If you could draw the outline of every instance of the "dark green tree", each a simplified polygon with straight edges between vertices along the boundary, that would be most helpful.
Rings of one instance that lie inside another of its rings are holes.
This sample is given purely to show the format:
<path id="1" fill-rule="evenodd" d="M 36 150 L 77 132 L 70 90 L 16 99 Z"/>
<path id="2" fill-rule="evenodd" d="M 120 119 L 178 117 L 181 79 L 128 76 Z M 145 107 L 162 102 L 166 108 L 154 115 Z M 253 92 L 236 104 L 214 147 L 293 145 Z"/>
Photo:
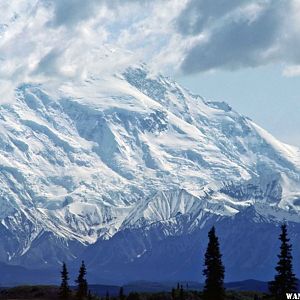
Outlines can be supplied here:
<path id="1" fill-rule="evenodd" d="M 59 298 L 63 300 L 68 300 L 71 296 L 71 291 L 69 285 L 69 274 L 66 265 L 64 261 L 62 268 L 61 275 L 61 283 L 59 291 Z"/>
<path id="2" fill-rule="evenodd" d="M 93 300 L 93 297 L 90 290 L 88 290 L 87 300 Z"/>
<path id="3" fill-rule="evenodd" d="M 120 287 L 119 294 L 119 298 L 120 300 L 124 300 L 125 298 L 124 290 L 123 287 Z"/>
<path id="4" fill-rule="evenodd" d="M 86 267 L 84 261 L 82 261 L 82 264 L 81 264 L 78 276 L 75 282 L 76 282 L 77 286 L 76 296 L 78 300 L 82 300 L 86 298 L 88 293 L 88 286 L 86 278 L 85 279 L 86 273 Z"/>
<path id="5" fill-rule="evenodd" d="M 173 300 L 175 299 L 176 295 L 175 289 L 173 288 L 172 287 L 171 295 Z"/>
<path id="6" fill-rule="evenodd" d="M 109 292 L 107 290 L 105 300 L 109 300 L 110 299 Z"/>
<path id="7" fill-rule="evenodd" d="M 180 300 L 184 300 L 184 294 L 183 285 L 181 285 L 180 288 L 180 295 L 179 293 L 180 296 Z"/>
<path id="8" fill-rule="evenodd" d="M 221 300 L 225 299 L 224 278 L 225 269 L 222 263 L 222 256 L 220 252 L 218 237 L 216 236 L 215 227 L 212 227 L 208 234 L 209 241 L 207 249 L 205 255 L 205 260 L 203 273 L 206 278 L 203 293 L 203 299 L 208 300 Z"/>
<path id="9" fill-rule="evenodd" d="M 279 260 L 275 269 L 277 272 L 273 281 L 269 282 L 269 291 L 272 297 L 277 300 L 286 298 L 286 293 L 291 293 L 297 291 L 297 280 L 293 272 L 292 259 L 293 261 L 292 254 L 292 245 L 288 242 L 290 241 L 288 237 L 287 230 L 287 225 L 283 224 L 281 227 L 281 233 L 278 239 L 281 241 L 280 252 L 278 256 Z"/>
<path id="10" fill-rule="evenodd" d="M 140 300 L 140 298 L 139 294 L 135 292 L 131 292 L 131 294 L 130 292 L 127 298 L 127 300 Z"/>

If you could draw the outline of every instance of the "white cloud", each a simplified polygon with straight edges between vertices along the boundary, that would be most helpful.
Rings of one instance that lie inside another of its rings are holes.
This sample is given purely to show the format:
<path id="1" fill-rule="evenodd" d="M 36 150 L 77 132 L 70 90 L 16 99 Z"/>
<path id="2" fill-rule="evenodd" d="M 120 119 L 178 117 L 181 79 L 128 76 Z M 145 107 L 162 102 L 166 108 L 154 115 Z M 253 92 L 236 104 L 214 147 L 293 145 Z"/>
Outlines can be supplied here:
<path id="1" fill-rule="evenodd" d="M 287 65 L 285 76 L 298 75 L 298 69 L 293 65 L 300 65 L 300 56 L 298 51 L 300 43 L 299 0 L 276 1 L 266 0 L 235 0 L 231 1 L 221 0 L 214 2 L 207 0 L 93 0 L 86 2 L 79 0 L 20 0 L 16 1 L 2 0 L 0 4 L 0 90 L 7 95 L 12 95 L 11 90 L 20 83 L 28 81 L 53 80 L 82 80 L 90 73 L 99 73 L 128 64 L 142 60 L 159 70 L 170 68 L 174 71 L 181 69 L 186 72 L 196 72 L 220 69 L 233 69 L 279 62 Z M 119 49 L 115 55 L 112 49 Z"/>
<path id="2" fill-rule="evenodd" d="M 224 0 L 213 1 L 205 0 L 190 0 L 188 4 L 179 17 L 177 21 L 178 30 L 185 38 L 187 35 L 194 36 L 205 33 L 210 37 L 205 41 L 201 40 L 185 51 L 181 69 L 186 73 L 195 73 L 221 69 L 230 70 L 234 70 L 244 68 L 278 63 L 286 65 L 298 65 L 300 62 L 300 55 L 298 50 L 300 45 L 300 25 L 299 20 L 300 8 L 300 4 L 299 0 L 233 0 L 228 6 L 228 1 Z M 190 17 L 191 11 L 193 15 L 192 22 Z"/>
<path id="3" fill-rule="evenodd" d="M 300 76 L 300 65 L 295 65 L 293 66 L 289 66 L 285 67 L 283 71 L 283 75 L 287 77 L 291 77 Z"/>
<path id="4" fill-rule="evenodd" d="M 0 5 L 0 17 L 3 22 L 0 26 L 0 79 L 11 82 L 10 87 L 16 86 L 20 83 L 26 81 L 53 80 L 83 80 L 88 74 L 103 72 L 118 66 L 141 60 L 155 61 L 162 49 L 167 50 L 175 36 L 171 24 L 183 5 L 185 1 L 140 1 L 136 0 L 126 1 L 119 1 L 93 0 L 86 2 L 75 0 L 21 0 L 17 3 L 7 0 L 3 0 Z M 112 49 L 120 49 L 114 55 Z M 106 56 L 114 56 L 113 59 Z M 131 56 L 127 50 L 131 51 Z"/>

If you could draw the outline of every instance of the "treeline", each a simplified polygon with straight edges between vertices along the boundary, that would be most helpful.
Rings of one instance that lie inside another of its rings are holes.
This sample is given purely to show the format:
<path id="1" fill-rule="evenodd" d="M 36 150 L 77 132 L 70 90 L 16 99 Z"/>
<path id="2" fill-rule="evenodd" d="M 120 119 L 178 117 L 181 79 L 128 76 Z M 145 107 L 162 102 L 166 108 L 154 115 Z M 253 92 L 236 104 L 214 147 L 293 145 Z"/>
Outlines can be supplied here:
<path id="1" fill-rule="evenodd" d="M 205 277 L 205 284 L 202 292 L 185 290 L 179 283 L 176 288 L 172 289 L 172 293 L 165 293 L 147 294 L 131 292 L 129 295 L 125 295 L 123 287 L 121 287 L 118 296 L 111 297 L 108 292 L 104 298 L 100 298 L 92 294 L 88 288 L 88 284 L 86 278 L 86 268 L 84 260 L 80 267 L 77 279 L 75 281 L 77 285 L 75 291 L 72 291 L 69 285 L 69 275 L 66 264 L 63 263 L 61 274 L 61 284 L 59 290 L 59 299 L 64 300 L 92 300 L 100 299 L 111 300 L 115 299 L 122 300 L 145 300 L 159 299 L 182 300 L 198 299 L 209 300 L 220 300 L 233 299 L 231 300 L 248 299 L 258 300 L 262 299 L 279 300 L 287 299 L 286 293 L 297 293 L 297 280 L 293 270 L 292 246 L 288 237 L 287 228 L 287 224 L 282 224 L 279 239 L 281 243 L 278 258 L 278 262 L 275 268 L 276 272 L 274 279 L 269 284 L 269 293 L 263 296 L 253 293 L 237 293 L 226 291 L 224 286 L 225 268 L 223 264 L 218 237 L 217 238 L 215 227 L 212 227 L 208 234 L 208 244 L 204 259 L 204 265 L 203 274 Z"/>

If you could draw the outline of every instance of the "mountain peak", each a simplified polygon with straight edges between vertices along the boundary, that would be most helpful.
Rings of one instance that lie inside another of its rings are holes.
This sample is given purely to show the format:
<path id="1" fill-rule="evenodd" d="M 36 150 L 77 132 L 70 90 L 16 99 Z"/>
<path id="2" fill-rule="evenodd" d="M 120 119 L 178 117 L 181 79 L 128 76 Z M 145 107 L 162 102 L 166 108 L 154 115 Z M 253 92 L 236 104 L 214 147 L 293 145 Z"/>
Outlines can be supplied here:
<path id="1" fill-rule="evenodd" d="M 31 83 L 20 85 L 16 92 L 16 99 L 13 103 L 0 105 L 1 142 L 0 146 L 1 164 L 0 177 L 2 189 L 1 206 L 1 220 L 3 228 L 4 261 L 25 261 L 29 257 L 33 260 L 34 247 L 41 247 L 50 240 L 55 240 L 55 245 L 65 248 L 69 242 L 85 246 L 118 237 L 120 232 L 146 228 L 151 231 L 163 228 L 163 237 L 189 234 L 212 223 L 237 216 L 251 206 L 263 218 L 279 221 L 289 216 L 292 222 L 299 213 L 299 166 L 300 158 L 299 149 L 281 143 L 253 122 L 236 112 L 224 102 L 207 102 L 199 96 L 195 96 L 175 82 L 161 75 L 150 72 L 144 64 L 124 69 L 114 75 L 93 77 L 77 83 L 66 82 L 58 86 L 52 83 L 41 84 Z M 53 254 L 52 263 L 79 255 L 69 249 L 65 258 Z M 17 246 L 18 250 L 10 248 L 11 238 Z"/>

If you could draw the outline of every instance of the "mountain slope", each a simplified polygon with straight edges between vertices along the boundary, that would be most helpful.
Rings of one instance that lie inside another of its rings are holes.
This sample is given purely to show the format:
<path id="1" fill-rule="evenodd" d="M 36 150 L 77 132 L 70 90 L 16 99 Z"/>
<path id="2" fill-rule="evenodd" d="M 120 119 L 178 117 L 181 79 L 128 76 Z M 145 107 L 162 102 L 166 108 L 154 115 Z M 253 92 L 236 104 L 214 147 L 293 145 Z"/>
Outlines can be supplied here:
<path id="1" fill-rule="evenodd" d="M 251 209 L 251 218 L 245 217 L 246 231 L 251 229 L 252 224 L 271 224 L 275 234 L 276 225 L 284 219 L 298 226 L 300 209 L 300 150 L 280 142 L 249 119 L 239 114 L 224 102 L 207 102 L 200 97 L 194 95 L 167 78 L 150 73 L 144 64 L 109 76 L 92 76 L 86 81 L 76 84 L 65 83 L 54 86 L 50 84 L 23 84 L 17 89 L 15 103 L 0 105 L 0 152 L 1 162 L 0 171 L 1 193 L 0 258 L 2 262 L 30 267 L 34 263 L 44 268 L 55 267 L 63 260 L 72 262 L 85 257 L 93 263 L 107 266 L 107 270 L 117 268 L 116 261 L 126 262 L 124 268 L 132 271 L 129 276 L 138 280 L 134 260 L 143 256 L 158 243 L 164 245 L 155 258 L 159 265 L 169 249 L 179 247 L 182 242 L 186 245 L 182 255 L 186 256 L 193 251 L 196 260 L 197 249 L 195 234 L 204 237 L 210 224 L 224 222 L 236 226 L 234 222 Z M 167 279 L 169 271 L 180 277 L 179 269 L 175 271 L 170 267 L 178 258 L 177 253 L 173 259 L 161 265 L 162 279 Z M 93 251 L 106 253 L 111 258 L 94 260 L 97 256 Z M 231 278 L 238 279 L 240 273 L 245 279 L 252 271 L 241 271 Z M 106 278 L 114 278 L 116 273 L 110 272 Z M 110 246 L 120 250 L 109 253 Z M 145 262 L 147 266 L 154 262 L 150 258 Z M 187 270 L 181 272 L 189 277 Z"/>

